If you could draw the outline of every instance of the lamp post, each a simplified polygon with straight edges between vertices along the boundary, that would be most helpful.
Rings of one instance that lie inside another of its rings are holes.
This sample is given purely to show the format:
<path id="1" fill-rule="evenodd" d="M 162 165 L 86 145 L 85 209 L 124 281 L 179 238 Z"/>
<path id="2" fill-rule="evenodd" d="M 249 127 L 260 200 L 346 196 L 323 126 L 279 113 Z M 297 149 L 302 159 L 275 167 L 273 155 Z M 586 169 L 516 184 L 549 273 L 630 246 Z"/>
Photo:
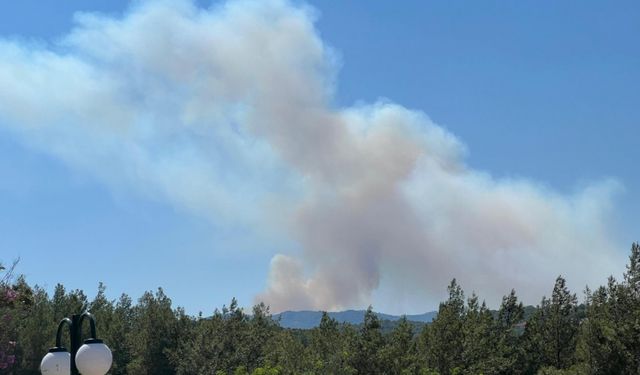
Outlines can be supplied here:
<path id="1" fill-rule="evenodd" d="M 43 359 L 40 366 L 40 370 L 43 375 L 105 375 L 111 367 L 112 361 L 112 355 L 110 349 L 100 340 L 96 338 L 95 319 L 90 313 L 86 312 L 78 315 L 72 315 L 71 319 L 67 318 L 62 319 L 58 326 L 56 337 L 56 346 L 50 349 Z M 61 345 L 62 331 L 65 325 L 69 327 L 71 352 Z M 88 318 L 90 323 L 90 333 L 91 337 L 82 343 L 82 324 L 85 318 Z"/>

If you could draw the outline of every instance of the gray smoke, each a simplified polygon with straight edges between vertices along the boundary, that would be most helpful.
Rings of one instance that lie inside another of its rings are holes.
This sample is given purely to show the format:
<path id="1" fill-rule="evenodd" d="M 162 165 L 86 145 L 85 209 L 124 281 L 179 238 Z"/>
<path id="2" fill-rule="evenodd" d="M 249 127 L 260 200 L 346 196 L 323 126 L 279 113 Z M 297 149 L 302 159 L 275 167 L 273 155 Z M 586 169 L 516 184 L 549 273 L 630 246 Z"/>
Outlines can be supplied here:
<path id="1" fill-rule="evenodd" d="M 450 278 L 456 277 L 492 302 L 514 286 L 527 302 L 535 302 L 561 272 L 576 286 L 599 283 L 623 265 L 609 228 L 612 193 L 619 189 L 616 181 L 603 181 L 566 196 L 524 179 L 498 179 L 465 165 L 466 148 L 456 137 L 423 114 L 386 102 L 336 109 L 332 98 L 336 73 L 335 53 L 322 42 L 314 28 L 314 10 L 277 1 L 233 1 L 203 11 L 188 1 L 153 1 L 140 3 L 122 19 L 93 14 L 77 14 L 75 29 L 54 46 L 0 39 L 0 124 L 32 147 L 48 153 L 118 189 L 128 189 L 165 201 L 189 212 L 208 217 L 217 224 L 250 226 L 257 233 L 273 233 L 293 240 L 297 246 L 273 257 L 267 288 L 257 296 L 278 311 L 286 309 L 337 309 L 384 301 L 397 306 L 407 294 L 421 299 L 416 308 L 435 303 Z"/>

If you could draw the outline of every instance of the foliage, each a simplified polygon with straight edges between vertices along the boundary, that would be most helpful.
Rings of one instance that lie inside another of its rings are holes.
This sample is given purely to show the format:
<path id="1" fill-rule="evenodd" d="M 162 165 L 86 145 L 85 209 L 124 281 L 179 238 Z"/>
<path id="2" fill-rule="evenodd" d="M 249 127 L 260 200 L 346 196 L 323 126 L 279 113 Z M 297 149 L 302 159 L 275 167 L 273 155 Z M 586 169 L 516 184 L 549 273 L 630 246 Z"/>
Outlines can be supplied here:
<path id="1" fill-rule="evenodd" d="M 640 374 L 640 245 L 633 244 L 623 281 L 610 278 L 605 286 L 585 291 L 585 304 L 580 306 L 561 276 L 556 279 L 550 298 L 544 297 L 536 308 L 524 308 L 513 290 L 504 297 L 498 311 L 491 312 L 474 292 L 468 299 L 455 278 L 448 287 L 449 297 L 439 305 L 438 317 L 430 324 L 416 325 L 404 318 L 386 329 L 370 306 L 361 325 L 340 324 L 324 312 L 319 326 L 309 330 L 286 329 L 279 326 L 263 303 L 256 305 L 248 315 L 235 300 L 208 316 L 189 316 L 180 308 L 174 308 L 162 289 L 145 293 L 135 302 L 126 294 L 115 300 L 108 300 L 105 285 L 99 284 L 97 295 L 90 301 L 81 290 L 66 290 L 63 285 L 55 285 L 52 297 L 40 286 L 29 286 L 23 277 L 13 278 L 12 267 L 0 269 L 3 273 L 0 279 L 0 374 L 35 375 L 42 357 L 53 344 L 57 323 L 62 317 L 88 310 L 96 317 L 99 335 L 112 348 L 114 361 L 110 374 L 259 375 L 312 374 L 397 374 L 401 375 L 486 374 L 576 375 L 581 374 Z"/>
<path id="2" fill-rule="evenodd" d="M 424 335 L 427 363 L 441 374 L 448 374 L 461 367 L 463 360 L 463 348 L 464 336 L 462 336 L 465 310 L 464 299 L 464 293 L 461 287 L 457 283 L 454 278 L 448 288 L 449 296 L 448 300 L 440 304 L 438 315 L 429 327 L 424 331 Z"/>
<path id="3" fill-rule="evenodd" d="M 13 271 L 18 263 L 17 259 L 12 265 L 7 268 L 0 263 L 0 374 L 8 374 L 12 373 L 17 365 L 17 355 L 18 351 L 16 347 L 17 342 L 19 322 L 23 319 L 28 309 L 32 302 L 32 291 L 25 282 L 23 278 L 19 278 L 15 282 Z"/>

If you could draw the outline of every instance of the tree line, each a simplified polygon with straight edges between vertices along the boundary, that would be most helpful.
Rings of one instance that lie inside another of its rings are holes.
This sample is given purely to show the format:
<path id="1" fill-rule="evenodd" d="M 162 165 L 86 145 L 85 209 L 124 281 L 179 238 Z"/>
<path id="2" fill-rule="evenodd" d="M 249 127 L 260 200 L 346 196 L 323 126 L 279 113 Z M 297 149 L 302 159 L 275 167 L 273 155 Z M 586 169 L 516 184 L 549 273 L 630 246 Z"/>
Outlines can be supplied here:
<path id="1" fill-rule="evenodd" d="M 3 273 L 0 279 L 0 374 L 26 375 L 37 374 L 41 358 L 53 344 L 58 320 L 73 313 L 89 311 L 97 318 L 99 335 L 112 349 L 114 361 L 110 374 L 185 375 L 366 374 L 640 374 L 640 245 L 634 242 L 623 279 L 619 282 L 611 276 L 605 286 L 584 291 L 584 302 L 579 304 L 576 294 L 568 290 L 564 277 L 557 277 L 550 298 L 543 297 L 539 305 L 525 319 L 525 309 L 514 291 L 504 297 L 498 311 L 491 311 L 474 293 L 467 297 L 454 278 L 448 287 L 449 298 L 441 303 L 434 321 L 417 329 L 415 325 L 403 318 L 388 332 L 383 332 L 382 323 L 369 306 L 362 325 L 341 324 L 324 313 L 318 327 L 309 330 L 283 329 L 272 317 L 267 306 L 258 303 L 248 314 L 234 300 L 209 316 L 189 316 L 182 308 L 174 308 L 162 289 L 146 293 L 135 302 L 124 293 L 118 300 L 108 300 L 102 283 L 95 298 L 89 300 L 82 290 L 68 290 L 58 284 L 51 296 L 41 287 L 29 285 L 23 277 L 13 277 L 13 267 L 0 267 Z"/>

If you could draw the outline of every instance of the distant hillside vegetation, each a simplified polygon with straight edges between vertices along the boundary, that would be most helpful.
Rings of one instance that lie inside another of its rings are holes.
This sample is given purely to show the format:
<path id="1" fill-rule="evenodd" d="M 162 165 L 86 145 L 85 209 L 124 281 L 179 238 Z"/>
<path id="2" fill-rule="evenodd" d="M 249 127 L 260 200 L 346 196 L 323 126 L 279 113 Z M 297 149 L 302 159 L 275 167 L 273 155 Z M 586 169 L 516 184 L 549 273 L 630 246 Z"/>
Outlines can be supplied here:
<path id="1" fill-rule="evenodd" d="M 318 326 L 322 316 L 322 311 L 286 311 L 281 313 L 273 315 L 273 319 L 279 322 L 280 326 L 285 328 L 302 329 L 310 329 Z M 339 312 L 328 312 L 329 316 L 340 323 L 347 323 L 357 325 L 364 323 L 365 310 L 348 310 Z M 406 315 L 407 320 L 414 322 L 425 323 L 430 323 L 437 315 L 437 311 L 432 311 L 421 314 L 413 315 Z M 380 313 L 376 313 L 377 317 L 383 321 L 395 321 L 400 320 L 401 316 Z"/>

